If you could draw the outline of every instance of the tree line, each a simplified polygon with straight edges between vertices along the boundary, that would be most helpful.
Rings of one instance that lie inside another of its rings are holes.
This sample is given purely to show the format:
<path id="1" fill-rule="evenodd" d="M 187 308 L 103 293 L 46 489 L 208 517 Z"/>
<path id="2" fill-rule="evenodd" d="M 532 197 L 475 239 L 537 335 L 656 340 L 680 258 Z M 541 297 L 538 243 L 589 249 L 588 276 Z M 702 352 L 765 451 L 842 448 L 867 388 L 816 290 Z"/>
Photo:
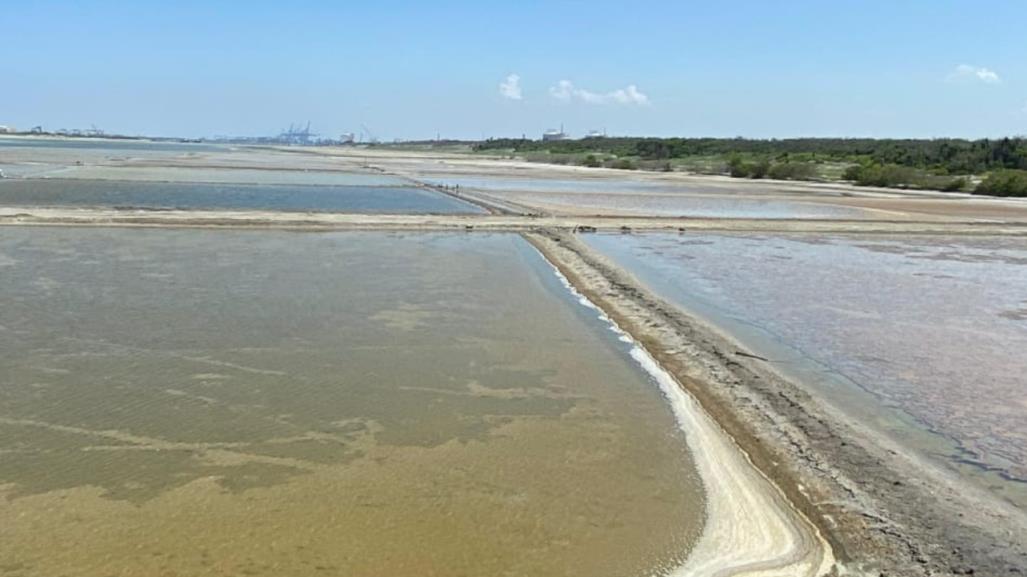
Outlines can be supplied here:
<path id="1" fill-rule="evenodd" d="M 969 140 L 957 139 L 876 139 L 814 138 L 779 139 L 711 138 L 664 138 L 592 137 L 575 140 L 547 141 L 520 139 L 491 139 L 473 144 L 475 150 L 511 150 L 517 152 L 547 152 L 556 154 L 579 153 L 600 153 L 621 156 L 632 156 L 648 160 L 661 160 L 700 156 L 741 154 L 771 157 L 797 156 L 841 161 L 864 161 L 922 168 L 944 169 L 951 174 L 977 174 L 999 168 L 1027 170 L 1027 138 L 1012 138 Z"/>
<path id="2" fill-rule="evenodd" d="M 586 155 L 579 162 L 593 166 L 614 166 L 614 158 L 624 167 L 635 166 L 629 159 L 638 159 L 638 164 L 669 168 L 671 160 L 695 157 L 719 157 L 723 159 L 723 172 L 737 177 L 756 178 L 781 178 L 803 180 L 817 177 L 814 165 L 831 162 L 849 165 L 842 178 L 864 185 L 969 190 L 971 175 L 984 175 L 983 181 L 972 190 L 985 194 L 1024 196 L 1023 187 L 1027 180 L 1027 138 L 978 139 L 903 139 L 813 138 L 778 139 L 589 137 L 575 140 L 547 141 L 520 139 L 491 139 L 472 144 L 473 149 L 479 151 L 508 151 L 516 153 L 543 153 L 556 156 Z M 604 163 L 596 159 L 609 157 Z"/>

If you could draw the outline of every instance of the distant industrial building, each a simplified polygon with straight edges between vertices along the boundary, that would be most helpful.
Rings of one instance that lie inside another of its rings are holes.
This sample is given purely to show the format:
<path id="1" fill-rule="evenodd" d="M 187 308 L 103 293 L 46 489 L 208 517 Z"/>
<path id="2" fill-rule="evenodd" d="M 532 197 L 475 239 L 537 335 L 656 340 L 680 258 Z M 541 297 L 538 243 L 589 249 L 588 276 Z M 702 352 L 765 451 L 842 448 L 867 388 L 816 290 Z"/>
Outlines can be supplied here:
<path id="1" fill-rule="evenodd" d="M 564 132 L 562 125 L 559 130 L 555 129 L 551 129 L 547 130 L 543 133 L 542 140 L 545 141 L 556 141 L 565 140 L 569 139 L 569 135 Z"/>
<path id="2" fill-rule="evenodd" d="M 14 127 L 7 126 L 5 125 L 0 125 L 0 134 L 4 134 L 15 133 L 16 131 Z"/>

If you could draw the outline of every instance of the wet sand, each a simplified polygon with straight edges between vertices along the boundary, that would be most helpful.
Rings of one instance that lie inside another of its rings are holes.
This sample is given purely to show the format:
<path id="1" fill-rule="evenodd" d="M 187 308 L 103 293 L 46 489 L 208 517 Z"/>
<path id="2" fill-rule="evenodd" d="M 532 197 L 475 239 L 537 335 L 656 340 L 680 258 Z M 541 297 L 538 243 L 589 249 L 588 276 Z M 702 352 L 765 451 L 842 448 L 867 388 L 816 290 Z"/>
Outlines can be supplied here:
<path id="1" fill-rule="evenodd" d="M 589 282 L 580 276 L 582 268 L 569 260 L 567 254 L 544 235 L 528 235 L 529 241 L 555 265 L 568 288 L 580 296 L 581 302 L 612 323 L 623 339 L 633 344 L 632 356 L 656 380 L 672 407 L 694 457 L 706 490 L 707 521 L 700 539 L 683 564 L 671 573 L 676 576 L 709 575 L 746 577 L 750 576 L 813 577 L 825 574 L 835 566 L 833 550 L 814 525 L 793 507 L 785 495 L 757 470 L 742 451 L 690 394 L 686 392 L 670 373 L 664 370 L 648 351 L 620 328 L 615 319 L 610 317 L 592 301 L 594 294 Z M 586 286 L 583 294 L 574 286 Z"/>
<path id="2" fill-rule="evenodd" d="M 1027 236 L 1027 225 L 1018 223 L 946 221 L 765 219 L 675 218 L 627 216 L 546 216 L 507 214 L 462 215 L 317 213 L 223 210 L 159 210 L 18 206 L 0 206 L 0 225 L 54 225 L 152 227 L 168 226 L 345 230 L 374 229 L 407 230 L 464 230 L 521 232 L 545 228 L 554 230 L 579 231 L 586 227 L 605 232 L 661 231 L 665 232 L 696 231 L 858 233 L 877 234 L 945 234 Z"/>
<path id="3" fill-rule="evenodd" d="M 655 359 L 689 391 L 745 452 L 751 461 L 783 490 L 792 505 L 805 512 L 831 544 L 841 574 L 930 575 L 951 574 L 1012 575 L 1027 562 L 1027 519 L 1023 512 L 925 464 L 921 460 L 767 368 L 760 360 L 737 353 L 746 350 L 740 343 L 651 293 L 641 283 L 569 234 L 543 233 L 529 237 L 574 278 L 576 286 L 649 350 Z"/>

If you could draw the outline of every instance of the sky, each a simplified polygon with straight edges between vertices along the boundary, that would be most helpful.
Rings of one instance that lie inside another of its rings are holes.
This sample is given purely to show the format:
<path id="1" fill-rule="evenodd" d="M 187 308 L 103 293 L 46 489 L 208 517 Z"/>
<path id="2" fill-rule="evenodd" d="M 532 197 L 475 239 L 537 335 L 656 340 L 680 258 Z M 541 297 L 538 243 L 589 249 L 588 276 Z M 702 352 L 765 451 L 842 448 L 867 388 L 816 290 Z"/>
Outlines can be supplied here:
<path id="1" fill-rule="evenodd" d="M 46 129 L 99 127 L 109 132 L 186 137 L 275 134 L 292 123 L 306 123 L 326 137 L 365 131 L 381 139 L 539 137 L 545 129 L 561 127 L 576 137 L 595 129 L 613 135 L 756 137 L 838 136 L 865 137 L 988 137 L 1027 134 L 1027 2 L 1020 0 L 788 1 L 542 1 L 320 2 L 208 1 L 66 2 L 0 0 L 0 125 Z"/>

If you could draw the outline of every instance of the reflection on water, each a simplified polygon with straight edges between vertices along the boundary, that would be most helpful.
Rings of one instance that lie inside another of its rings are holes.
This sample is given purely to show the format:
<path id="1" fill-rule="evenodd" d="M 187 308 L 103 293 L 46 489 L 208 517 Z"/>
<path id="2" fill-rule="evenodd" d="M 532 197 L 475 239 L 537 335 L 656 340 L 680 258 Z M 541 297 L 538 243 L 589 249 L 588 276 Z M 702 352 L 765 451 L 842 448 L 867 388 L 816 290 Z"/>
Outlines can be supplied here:
<path id="1" fill-rule="evenodd" d="M 570 298 L 545 262 L 518 236 L 447 235 L 0 228 L 0 495 L 0 568 L 12 575 L 535 575 L 644 575 L 679 562 L 702 526 L 701 487 L 669 409 L 613 333 Z"/>
<path id="2" fill-rule="evenodd" d="M 428 189 L 407 187 L 286 184 L 237 184 L 146 182 L 93 180 L 27 179 L 0 180 L 0 204 L 15 206 L 63 206 L 206 209 L 386 213 L 463 213 L 482 212 L 478 207 Z"/>
<path id="3" fill-rule="evenodd" d="M 811 202 L 796 202 L 780 199 L 724 195 L 654 194 L 650 195 L 602 193 L 591 194 L 579 193 L 568 194 L 552 193 L 500 193 L 496 195 L 507 200 L 559 212 L 579 214 L 615 214 L 645 216 L 678 216 L 712 218 L 754 218 L 775 219 L 798 218 L 808 219 L 831 218 L 867 219 L 873 214 L 856 208 L 824 205 Z"/>
<path id="4" fill-rule="evenodd" d="M 627 179 L 536 179 L 500 177 L 465 177 L 427 178 L 430 183 L 482 190 L 509 201 L 556 212 L 580 213 L 701 217 L 716 218 L 769 218 L 773 219 L 796 218 L 840 218 L 863 219 L 872 218 L 875 213 L 856 208 L 805 202 L 772 194 L 761 194 L 748 186 L 742 191 L 720 183 L 714 185 L 656 182 Z"/>
<path id="5" fill-rule="evenodd" d="M 534 192 L 561 192 L 565 193 L 584 192 L 635 192 L 641 194 L 652 192 L 672 192 L 676 189 L 674 185 L 626 179 L 603 178 L 559 179 L 543 179 L 494 176 L 480 177 L 456 176 L 447 176 L 424 179 L 436 185 L 457 185 L 461 187 L 493 191 Z"/>
<path id="6" fill-rule="evenodd" d="M 749 346 L 765 352 L 783 372 L 806 378 L 827 392 L 839 383 L 867 390 L 877 399 L 859 414 L 894 432 L 1022 506 L 1027 506 L 1027 380 L 1027 251 L 1021 238 L 702 235 L 691 235 L 593 236 L 587 241 L 620 262 L 662 294 L 729 330 Z M 911 425 L 951 439 L 946 443 L 908 431 Z M 891 419 L 879 410 L 882 405 L 900 410 L 899 416 Z"/>
<path id="7" fill-rule="evenodd" d="M 177 163 L 183 159 L 164 159 L 147 166 L 123 165 L 111 166 L 101 165 L 70 166 L 50 175 L 59 178 L 71 178 L 83 180 L 93 180 L 225 184 L 297 185 L 380 187 L 402 187 L 409 185 L 409 181 L 396 177 L 378 173 L 342 171 L 335 167 L 330 170 L 323 170 L 324 164 L 315 164 L 309 159 L 307 164 L 323 168 L 310 170 L 295 168 L 272 156 L 258 156 L 254 159 L 251 153 L 247 158 L 252 162 L 264 162 L 265 168 L 248 168 L 232 164 L 222 167 L 213 167 L 181 165 L 162 166 L 163 162 Z M 211 161 L 190 157 L 184 162 L 200 162 Z"/>

